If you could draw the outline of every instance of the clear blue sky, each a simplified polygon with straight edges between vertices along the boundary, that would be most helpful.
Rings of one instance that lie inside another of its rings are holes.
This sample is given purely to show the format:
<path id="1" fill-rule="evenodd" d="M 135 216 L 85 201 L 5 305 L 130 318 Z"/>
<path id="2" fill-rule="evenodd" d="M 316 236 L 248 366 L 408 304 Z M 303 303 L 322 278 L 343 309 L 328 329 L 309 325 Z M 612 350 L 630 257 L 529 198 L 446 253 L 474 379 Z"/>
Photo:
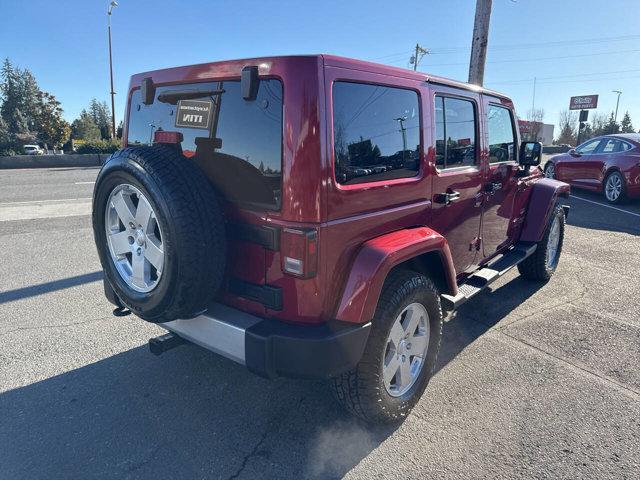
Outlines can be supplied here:
<path id="1" fill-rule="evenodd" d="M 121 119 L 128 80 L 133 73 L 159 68 L 218 60 L 267 55 L 324 52 L 406 67 L 410 52 L 416 42 L 433 51 L 423 59 L 419 70 L 466 81 L 475 6 L 475 0 L 348 1 L 138 0 L 121 0 L 112 17 L 117 119 Z M 545 122 L 557 124 L 559 111 L 567 107 L 571 95 L 600 94 L 599 111 L 610 112 L 615 106 L 615 90 L 622 90 L 619 119 L 629 109 L 636 129 L 640 128 L 640 10 L 637 0 L 494 0 L 485 85 L 513 96 L 520 116 L 525 117 L 532 104 L 534 75 L 538 78 L 535 106 L 545 110 Z M 73 120 L 92 97 L 109 100 L 106 20 L 107 0 L 0 0 L 0 58 L 8 57 L 18 66 L 31 68 L 43 89 L 59 97 L 68 120 Z"/>

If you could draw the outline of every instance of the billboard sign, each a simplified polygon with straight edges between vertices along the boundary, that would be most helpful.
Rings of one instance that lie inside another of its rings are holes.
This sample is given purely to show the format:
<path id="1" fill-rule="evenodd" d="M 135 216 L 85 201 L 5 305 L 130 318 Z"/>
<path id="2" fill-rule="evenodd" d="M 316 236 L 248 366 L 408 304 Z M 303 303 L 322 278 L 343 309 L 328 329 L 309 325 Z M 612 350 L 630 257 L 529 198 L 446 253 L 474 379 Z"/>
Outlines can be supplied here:
<path id="1" fill-rule="evenodd" d="M 570 110 L 594 109 L 597 108 L 598 99 L 598 95 L 585 95 L 581 96 L 574 96 L 570 98 Z"/>

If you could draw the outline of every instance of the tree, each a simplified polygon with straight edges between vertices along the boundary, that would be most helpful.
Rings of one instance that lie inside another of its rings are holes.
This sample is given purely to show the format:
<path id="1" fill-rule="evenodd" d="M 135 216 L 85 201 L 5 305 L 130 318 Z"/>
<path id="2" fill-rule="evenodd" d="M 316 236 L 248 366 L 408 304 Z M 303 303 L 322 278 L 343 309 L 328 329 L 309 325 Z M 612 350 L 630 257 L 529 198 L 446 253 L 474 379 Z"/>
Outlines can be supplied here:
<path id="1" fill-rule="evenodd" d="M 543 125 L 544 115 L 544 109 L 530 109 L 527 116 L 529 122 L 531 122 L 531 127 L 529 137 L 534 141 L 538 141 L 539 135 Z"/>
<path id="2" fill-rule="evenodd" d="M 631 119 L 628 111 L 626 111 L 624 116 L 621 122 L 621 133 L 634 133 L 634 128 L 633 128 Z"/>
<path id="3" fill-rule="evenodd" d="M 62 109 L 60 104 L 53 95 L 45 92 L 39 92 L 36 117 L 38 126 L 38 139 L 47 146 L 55 147 L 60 146 L 68 141 L 71 131 L 70 125 L 62 117 Z"/>
<path id="4" fill-rule="evenodd" d="M 577 119 L 574 112 L 567 110 L 560 111 L 559 125 L 560 133 L 556 141 L 557 144 L 563 144 L 576 145 L 577 135 L 576 123 Z"/>
<path id="5" fill-rule="evenodd" d="M 71 135 L 73 139 L 80 139 L 88 141 L 93 141 L 102 139 L 100 130 L 94 121 L 92 115 L 88 113 L 84 108 L 79 117 L 72 122 L 71 129 Z"/>
<path id="6" fill-rule="evenodd" d="M 116 138 L 118 139 L 122 139 L 124 124 L 122 120 L 120 120 L 116 130 Z"/>
<path id="7" fill-rule="evenodd" d="M 613 112 L 611 112 L 609 119 L 604 127 L 603 134 L 615 134 L 620 132 L 620 124 L 615 121 Z"/>
<path id="8" fill-rule="evenodd" d="M 89 111 L 95 124 L 100 129 L 101 137 L 104 139 L 111 139 L 111 125 L 109 109 L 105 101 L 100 102 L 94 98 L 90 101 Z"/>

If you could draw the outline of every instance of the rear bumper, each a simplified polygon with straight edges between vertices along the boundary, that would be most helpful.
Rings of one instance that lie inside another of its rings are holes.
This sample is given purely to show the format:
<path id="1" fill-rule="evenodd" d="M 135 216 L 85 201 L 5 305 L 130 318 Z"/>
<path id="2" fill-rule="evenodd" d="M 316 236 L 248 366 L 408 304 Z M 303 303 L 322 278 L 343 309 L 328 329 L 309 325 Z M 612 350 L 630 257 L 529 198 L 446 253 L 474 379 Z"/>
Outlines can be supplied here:
<path id="1" fill-rule="evenodd" d="M 303 378 L 328 378 L 353 368 L 359 361 L 363 353 L 370 329 L 370 323 L 362 325 L 348 325 L 341 322 L 329 322 L 316 326 L 293 325 L 274 320 L 260 318 L 221 304 L 213 304 L 205 313 L 193 319 L 172 321 L 159 325 L 185 340 L 194 343 L 246 366 L 252 372 L 270 378 L 281 376 Z"/>

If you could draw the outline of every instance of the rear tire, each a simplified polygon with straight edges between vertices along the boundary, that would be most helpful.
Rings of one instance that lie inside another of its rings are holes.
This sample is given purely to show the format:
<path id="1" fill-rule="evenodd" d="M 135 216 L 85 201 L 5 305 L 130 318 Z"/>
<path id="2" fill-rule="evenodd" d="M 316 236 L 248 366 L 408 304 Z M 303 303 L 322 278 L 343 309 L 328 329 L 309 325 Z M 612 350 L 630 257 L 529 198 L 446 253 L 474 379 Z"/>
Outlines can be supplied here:
<path id="1" fill-rule="evenodd" d="M 624 203 L 626 196 L 626 185 L 624 177 L 620 172 L 614 171 L 606 177 L 603 188 L 604 194 L 607 201 L 612 204 L 619 204 Z"/>
<path id="2" fill-rule="evenodd" d="M 534 253 L 518 265 L 518 269 L 521 275 L 528 279 L 540 281 L 548 281 L 556 270 L 560 257 L 562 249 L 564 236 L 565 218 L 564 211 L 559 205 L 555 205 L 553 212 L 541 241 L 537 242 L 537 247 Z"/>
<path id="3" fill-rule="evenodd" d="M 410 271 L 398 270 L 390 273 L 383 288 L 372 323 L 371 332 L 362 359 L 353 370 L 332 379 L 332 391 L 336 399 L 351 413 L 370 423 L 388 423 L 400 420 L 406 416 L 421 397 L 433 373 L 441 341 L 443 320 L 439 294 L 433 282 L 423 275 Z M 402 383 L 402 361 L 409 363 L 410 381 Z M 399 366 L 396 375 L 389 378 L 397 362 Z M 411 320 L 416 318 L 416 328 L 412 327 Z M 404 339 L 394 343 L 393 337 Z M 421 349 L 420 345 L 426 345 L 426 351 Z M 398 330 L 398 320 L 400 326 L 404 330 Z M 395 344 L 403 345 L 396 349 Z M 398 337 L 397 332 L 405 335 Z"/>
<path id="4" fill-rule="evenodd" d="M 123 304 L 141 318 L 154 323 L 194 317 L 205 310 L 209 301 L 221 284 L 226 256 L 226 241 L 222 211 L 212 186 L 196 165 L 171 147 L 156 145 L 151 147 L 134 147 L 121 150 L 111 156 L 100 171 L 95 186 L 93 202 L 93 230 L 99 257 L 107 280 Z M 144 204 L 147 210 L 151 210 L 149 228 L 143 226 L 138 217 L 145 215 L 138 208 Z M 154 273 L 152 266 L 152 243 L 156 244 L 156 258 L 160 255 L 159 269 Z M 145 260 L 139 270 L 134 270 L 134 260 L 140 260 L 140 250 Z M 119 234 L 123 242 L 117 242 L 114 236 Z M 127 250 L 127 237 L 132 251 Z"/>

